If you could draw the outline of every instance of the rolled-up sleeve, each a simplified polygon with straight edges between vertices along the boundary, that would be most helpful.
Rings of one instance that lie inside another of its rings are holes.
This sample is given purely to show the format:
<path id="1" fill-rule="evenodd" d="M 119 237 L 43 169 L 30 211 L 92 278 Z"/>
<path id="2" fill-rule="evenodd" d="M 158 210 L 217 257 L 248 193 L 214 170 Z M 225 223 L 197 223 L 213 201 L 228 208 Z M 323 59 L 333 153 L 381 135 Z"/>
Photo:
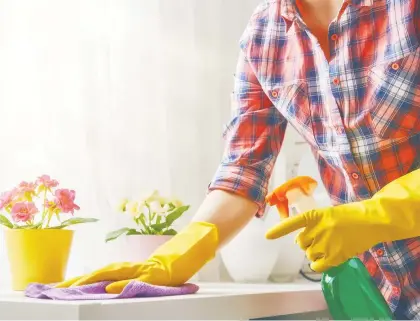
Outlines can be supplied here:
<path id="1" fill-rule="evenodd" d="M 264 92 L 251 67 L 245 55 L 241 52 L 236 69 L 234 91 L 232 95 L 233 111 L 233 116 L 224 131 L 223 136 L 225 140 L 225 148 L 222 160 L 209 186 L 209 191 L 217 189 L 235 193 L 253 201 L 260 207 L 257 216 L 262 216 L 265 209 L 265 197 L 267 193 L 268 183 L 283 141 L 287 123 L 283 117 Z"/>

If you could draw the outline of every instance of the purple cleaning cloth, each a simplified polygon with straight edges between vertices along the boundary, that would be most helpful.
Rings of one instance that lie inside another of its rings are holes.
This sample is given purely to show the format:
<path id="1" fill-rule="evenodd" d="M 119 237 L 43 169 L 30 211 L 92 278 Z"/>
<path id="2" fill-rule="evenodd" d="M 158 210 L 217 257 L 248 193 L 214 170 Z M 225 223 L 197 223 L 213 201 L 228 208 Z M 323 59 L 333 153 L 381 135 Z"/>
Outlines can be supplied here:
<path id="1" fill-rule="evenodd" d="M 47 285 L 36 283 L 32 283 L 28 285 L 25 291 L 25 295 L 28 297 L 40 299 L 65 300 L 93 300 L 116 299 L 169 296 L 178 295 L 192 294 L 197 292 L 199 288 L 197 285 L 188 283 L 178 287 L 157 286 L 138 281 L 132 281 L 128 283 L 120 294 L 112 294 L 106 293 L 105 287 L 112 282 L 105 281 L 97 283 L 69 288 L 54 288 L 53 285 Z"/>

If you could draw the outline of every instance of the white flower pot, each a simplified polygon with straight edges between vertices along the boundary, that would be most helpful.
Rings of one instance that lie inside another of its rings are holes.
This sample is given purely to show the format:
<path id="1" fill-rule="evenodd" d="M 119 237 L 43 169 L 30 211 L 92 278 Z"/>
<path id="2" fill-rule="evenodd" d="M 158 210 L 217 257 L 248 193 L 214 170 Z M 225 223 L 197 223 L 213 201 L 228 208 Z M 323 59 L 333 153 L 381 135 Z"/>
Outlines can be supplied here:
<path id="1" fill-rule="evenodd" d="M 111 261 L 130 262 L 141 262 L 147 260 L 154 251 L 160 246 L 169 240 L 174 236 L 160 235 L 131 235 L 127 236 L 122 236 L 108 243 L 112 248 L 112 256 L 117 257 Z"/>
<path id="2" fill-rule="evenodd" d="M 233 239 L 226 245 L 220 251 L 223 262 L 230 276 L 235 282 L 250 283 L 263 283 L 267 281 L 277 259 L 280 245 L 279 242 L 265 239 L 265 234 L 270 225 L 260 219 L 255 218 Z"/>

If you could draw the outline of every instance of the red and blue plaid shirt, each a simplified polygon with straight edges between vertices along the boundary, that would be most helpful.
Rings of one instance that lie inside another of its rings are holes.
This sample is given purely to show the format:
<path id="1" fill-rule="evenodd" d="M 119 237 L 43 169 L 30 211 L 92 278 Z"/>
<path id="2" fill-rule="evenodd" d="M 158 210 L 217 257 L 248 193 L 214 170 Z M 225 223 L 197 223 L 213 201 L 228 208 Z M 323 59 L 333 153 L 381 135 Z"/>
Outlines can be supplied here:
<path id="1" fill-rule="evenodd" d="M 235 87 L 233 95 L 235 113 L 224 134 L 227 143 L 223 159 L 209 189 L 220 189 L 236 193 L 253 200 L 260 205 L 259 216 L 263 213 L 268 181 L 281 147 L 287 125 L 293 126 L 309 143 L 317 160 L 324 184 L 334 204 L 341 204 L 370 198 L 386 184 L 420 167 L 420 0 L 349 0 L 345 2 L 339 15 L 330 25 L 328 34 L 330 41 L 330 61 L 327 61 L 318 42 L 305 25 L 292 0 L 267 0 L 256 9 L 240 41 L 240 56 L 235 77 Z M 378 245 L 364 254 L 362 259 L 393 310 L 405 304 L 404 315 L 411 316 L 420 315 L 420 238 Z"/>

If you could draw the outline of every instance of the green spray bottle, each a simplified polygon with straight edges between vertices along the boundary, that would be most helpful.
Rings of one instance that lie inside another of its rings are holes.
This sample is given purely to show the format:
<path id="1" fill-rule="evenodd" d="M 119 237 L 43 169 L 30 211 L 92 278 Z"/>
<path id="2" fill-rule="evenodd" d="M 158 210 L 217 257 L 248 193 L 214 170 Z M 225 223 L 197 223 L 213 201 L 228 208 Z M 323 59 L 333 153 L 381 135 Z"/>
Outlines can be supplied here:
<path id="1" fill-rule="evenodd" d="M 357 258 L 353 258 L 337 266 L 330 269 L 322 274 L 321 283 L 322 291 L 332 318 L 336 320 L 364 320 L 368 319 L 381 320 L 393 320 L 393 315 L 388 305 L 362 262 Z M 276 206 L 282 219 L 289 217 L 289 207 L 294 207 L 298 213 L 302 213 L 314 209 L 318 207 L 314 198 L 313 193 L 317 186 L 317 182 L 313 178 L 305 176 L 298 176 L 278 187 L 271 193 L 266 198 L 268 204 Z"/>

